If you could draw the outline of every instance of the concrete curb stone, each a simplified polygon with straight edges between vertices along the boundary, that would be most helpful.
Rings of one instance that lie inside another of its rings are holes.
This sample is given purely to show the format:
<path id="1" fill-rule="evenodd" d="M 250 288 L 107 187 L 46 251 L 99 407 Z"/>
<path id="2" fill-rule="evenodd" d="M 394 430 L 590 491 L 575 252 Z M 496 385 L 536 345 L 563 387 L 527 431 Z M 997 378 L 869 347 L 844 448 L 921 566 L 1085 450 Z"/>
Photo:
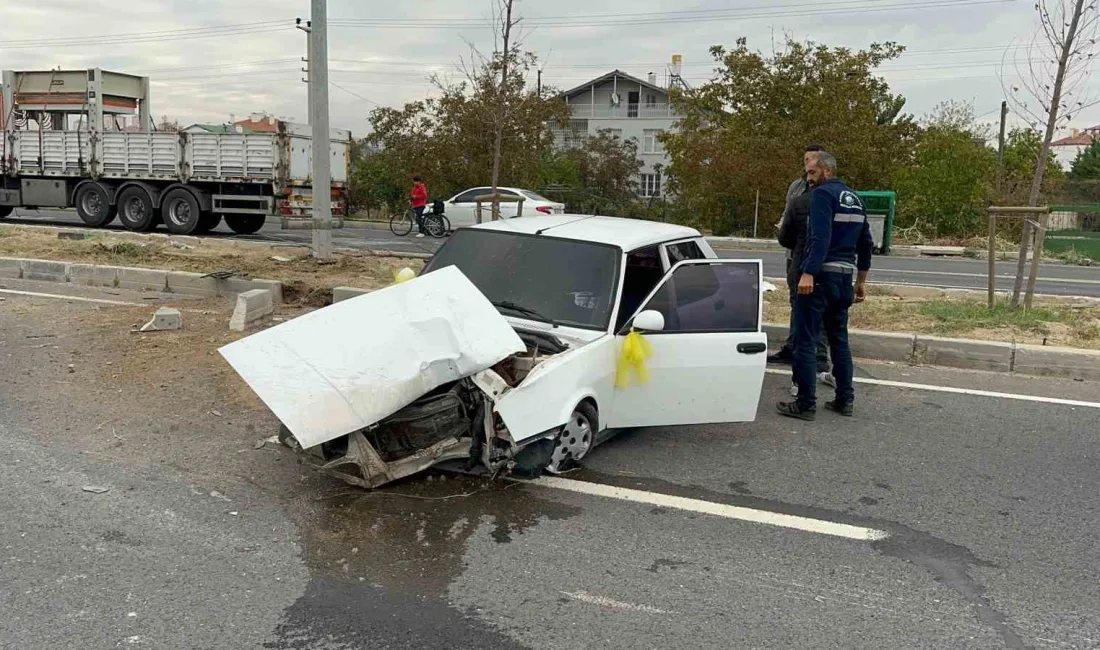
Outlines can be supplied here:
<path id="1" fill-rule="evenodd" d="M 124 289 L 142 291 L 146 290 L 151 291 L 163 292 L 167 291 L 167 279 L 168 271 L 164 270 L 118 267 L 118 287 Z"/>
<path id="2" fill-rule="evenodd" d="M 68 282 L 70 263 L 44 260 L 22 259 L 22 278 L 28 280 L 55 282 Z"/>
<path id="3" fill-rule="evenodd" d="M 273 313 L 274 309 L 273 295 L 271 291 L 264 289 L 254 289 L 238 294 L 235 308 L 229 323 L 229 330 L 243 332 L 260 322 Z"/>
<path id="4" fill-rule="evenodd" d="M 97 287 L 117 287 L 120 267 L 82 264 L 71 264 L 70 269 L 70 282 L 77 285 Z"/>
<path id="5" fill-rule="evenodd" d="M 1052 377 L 1067 377 L 1100 382 L 1100 351 L 1059 348 L 1044 346 L 1017 344 L 1014 351 L 1013 371 L 1023 374 Z"/>
<path id="6" fill-rule="evenodd" d="M 333 287 L 332 302 L 333 304 L 356 297 L 370 293 L 371 293 L 371 290 L 351 287 Z"/>
<path id="7" fill-rule="evenodd" d="M 994 341 L 984 341 L 946 338 L 916 334 L 915 360 L 929 365 L 1001 372 L 1012 372 L 1014 365 L 1014 355 L 1016 347 L 1013 343 Z"/>
<path id="8" fill-rule="evenodd" d="M 212 277 L 205 277 L 200 273 L 168 271 L 166 275 L 166 284 L 169 292 L 187 295 L 195 295 L 207 297 L 215 297 L 221 294 L 220 280 Z"/>
<path id="9" fill-rule="evenodd" d="M 22 279 L 22 267 L 23 259 L 15 258 L 0 257 L 0 278 L 13 279 Z"/>

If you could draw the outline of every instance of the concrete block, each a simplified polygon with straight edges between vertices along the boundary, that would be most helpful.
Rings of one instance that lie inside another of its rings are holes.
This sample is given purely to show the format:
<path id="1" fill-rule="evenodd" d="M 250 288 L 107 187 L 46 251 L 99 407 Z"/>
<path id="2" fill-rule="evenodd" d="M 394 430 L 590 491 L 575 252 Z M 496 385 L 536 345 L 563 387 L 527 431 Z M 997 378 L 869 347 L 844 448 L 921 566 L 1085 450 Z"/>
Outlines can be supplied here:
<path id="1" fill-rule="evenodd" d="M 220 286 L 220 281 L 211 277 L 203 277 L 203 274 L 186 272 L 167 272 L 166 277 L 167 288 L 169 292 L 185 295 L 209 297 L 214 297 L 221 295 Z"/>
<path id="2" fill-rule="evenodd" d="M 141 290 L 162 292 L 167 290 L 167 271 L 156 269 L 145 269 L 125 267 L 119 267 L 118 272 L 118 288 L 141 291 Z"/>
<path id="3" fill-rule="evenodd" d="M 228 295 L 239 294 L 258 289 L 266 290 L 271 292 L 273 301 L 277 304 L 282 303 L 283 299 L 282 282 L 271 280 L 251 280 L 240 278 L 230 278 L 228 279 L 219 281 L 221 291 L 223 295 Z"/>
<path id="4" fill-rule="evenodd" d="M 905 334 L 856 330 L 849 330 L 849 341 L 853 357 L 908 363 L 913 359 L 915 339 L 914 334 Z"/>
<path id="5" fill-rule="evenodd" d="M 1041 376 L 1059 377 L 1095 381 L 1100 381 L 1100 351 L 1085 350 L 1047 346 L 1025 345 L 1016 345 L 1013 371 L 1021 374 Z"/>
<path id="6" fill-rule="evenodd" d="M 186 246 L 191 247 L 196 247 L 201 245 L 202 241 L 199 237 L 180 235 L 170 235 L 168 242 L 170 246 L 178 247 L 182 247 Z"/>
<path id="7" fill-rule="evenodd" d="M 57 233 L 58 240 L 65 240 L 76 241 L 88 239 L 88 233 L 77 231 L 61 231 Z"/>
<path id="8" fill-rule="evenodd" d="M 931 336 L 917 335 L 915 346 L 915 359 L 925 364 L 957 368 L 1004 372 L 1011 372 L 1014 347 L 1012 343 L 1001 342 L 954 339 Z"/>
<path id="9" fill-rule="evenodd" d="M 263 289 L 255 289 L 238 294 L 236 305 L 229 324 L 230 331 L 244 331 L 262 321 L 274 311 L 273 295 L 270 291 Z"/>
<path id="10" fill-rule="evenodd" d="M 351 287 L 334 287 L 332 300 L 333 304 L 359 296 L 364 295 L 371 292 L 371 290 Z"/>
<path id="11" fill-rule="evenodd" d="M 53 282 L 68 282 L 69 276 L 69 264 L 65 262 L 61 262 L 41 260 L 25 259 L 22 263 L 23 270 L 22 275 L 23 279 Z"/>
<path id="12" fill-rule="evenodd" d="M 0 278 L 13 279 L 22 279 L 22 267 L 23 259 L 15 258 L 0 257 Z"/>
<path id="13" fill-rule="evenodd" d="M 181 313 L 178 309 L 170 308 L 159 308 L 155 313 L 152 319 L 140 329 L 141 332 L 162 331 L 169 331 L 181 329 L 182 325 Z"/>
<path id="14" fill-rule="evenodd" d="M 120 267 L 82 264 L 71 264 L 70 269 L 70 282 L 84 286 L 107 287 L 117 287 Z"/>

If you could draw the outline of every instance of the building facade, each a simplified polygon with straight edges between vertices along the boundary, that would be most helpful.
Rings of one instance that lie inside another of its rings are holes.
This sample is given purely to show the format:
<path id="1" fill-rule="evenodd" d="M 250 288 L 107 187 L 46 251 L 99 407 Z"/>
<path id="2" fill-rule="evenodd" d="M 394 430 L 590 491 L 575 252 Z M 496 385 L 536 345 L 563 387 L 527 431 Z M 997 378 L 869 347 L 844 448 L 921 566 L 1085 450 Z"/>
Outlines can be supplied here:
<path id="1" fill-rule="evenodd" d="M 656 74 L 650 73 L 646 81 L 616 70 L 604 75 L 561 94 L 562 99 L 570 106 L 572 115 L 568 126 L 552 125 L 556 146 L 564 149 L 582 144 L 585 139 L 605 129 L 622 138 L 634 138 L 638 144 L 638 156 L 643 164 L 638 180 L 638 195 L 645 197 L 664 197 L 664 182 L 662 170 L 668 168 L 670 160 L 657 136 L 663 132 L 673 130 L 679 117 L 671 108 L 668 89 L 657 85 Z"/>

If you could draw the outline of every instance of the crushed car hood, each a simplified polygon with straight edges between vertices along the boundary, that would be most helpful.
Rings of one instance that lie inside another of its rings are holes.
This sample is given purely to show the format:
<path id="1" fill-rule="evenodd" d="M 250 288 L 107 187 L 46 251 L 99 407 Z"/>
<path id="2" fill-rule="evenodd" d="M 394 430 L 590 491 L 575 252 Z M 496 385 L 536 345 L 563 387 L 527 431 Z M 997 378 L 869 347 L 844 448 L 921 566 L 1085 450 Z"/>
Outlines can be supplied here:
<path id="1" fill-rule="evenodd" d="M 379 422 L 438 387 L 488 369 L 513 354 L 524 351 L 526 347 L 509 324 L 458 268 L 452 266 L 315 311 L 222 347 L 219 352 L 306 449 Z"/>

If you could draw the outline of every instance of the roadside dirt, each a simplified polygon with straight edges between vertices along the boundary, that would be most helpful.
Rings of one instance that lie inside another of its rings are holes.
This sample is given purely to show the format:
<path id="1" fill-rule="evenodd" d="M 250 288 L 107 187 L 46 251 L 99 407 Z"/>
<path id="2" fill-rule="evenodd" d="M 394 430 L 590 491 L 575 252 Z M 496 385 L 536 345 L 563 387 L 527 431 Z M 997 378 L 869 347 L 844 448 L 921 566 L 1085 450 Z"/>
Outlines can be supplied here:
<path id="1" fill-rule="evenodd" d="M 284 296 L 287 301 L 316 306 L 327 304 L 331 298 L 331 289 L 336 286 L 351 286 L 363 288 L 379 288 L 392 282 L 396 273 L 405 266 L 417 271 L 424 265 L 421 260 L 374 257 L 350 250 L 337 251 L 331 263 L 321 263 L 311 257 L 309 248 L 284 245 L 267 245 L 203 239 L 195 246 L 181 247 L 170 245 L 167 237 L 129 241 L 107 233 L 83 240 L 59 240 L 54 230 L 5 226 L 0 229 L 0 256 L 28 258 L 205 273 L 233 270 L 243 277 L 284 281 Z"/>

